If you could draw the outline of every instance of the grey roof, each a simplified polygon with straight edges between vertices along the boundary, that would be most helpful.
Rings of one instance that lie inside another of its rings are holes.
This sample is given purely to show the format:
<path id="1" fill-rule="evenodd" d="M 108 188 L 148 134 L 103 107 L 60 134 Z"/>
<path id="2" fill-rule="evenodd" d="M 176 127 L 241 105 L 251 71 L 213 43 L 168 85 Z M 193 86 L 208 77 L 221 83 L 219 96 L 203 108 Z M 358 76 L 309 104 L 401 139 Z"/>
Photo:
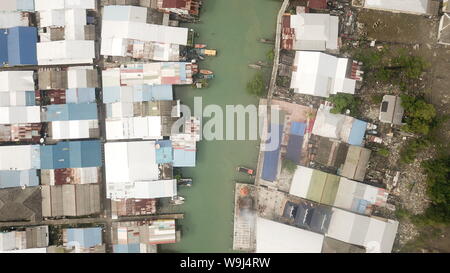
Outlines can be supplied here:
<path id="1" fill-rule="evenodd" d="M 39 187 L 28 187 L 24 189 L 20 188 L 14 188 L 4 189 L 0 190 L 0 221 L 39 221 L 42 219 L 41 200 L 41 192 Z"/>
<path id="2" fill-rule="evenodd" d="M 404 113 L 404 109 L 401 105 L 401 101 L 400 97 L 389 95 L 384 95 L 382 103 L 380 107 L 380 111 L 379 120 L 382 122 L 387 123 L 391 123 L 395 125 L 401 125 L 402 123 L 402 118 Z"/>
<path id="3" fill-rule="evenodd" d="M 371 153 L 369 149 L 358 146 L 350 145 L 348 149 L 347 156 L 342 170 L 341 175 L 348 178 L 360 181 L 363 181 L 366 173 L 367 168 Z"/>

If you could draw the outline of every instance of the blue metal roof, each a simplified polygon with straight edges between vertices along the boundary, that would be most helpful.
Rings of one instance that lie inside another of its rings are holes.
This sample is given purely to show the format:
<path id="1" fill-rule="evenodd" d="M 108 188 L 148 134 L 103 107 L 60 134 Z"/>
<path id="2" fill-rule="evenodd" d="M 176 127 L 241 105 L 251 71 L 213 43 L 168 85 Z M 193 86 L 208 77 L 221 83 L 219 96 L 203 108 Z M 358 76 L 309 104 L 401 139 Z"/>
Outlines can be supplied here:
<path id="1" fill-rule="evenodd" d="M 60 142 L 55 145 L 49 145 L 41 146 L 41 169 L 51 169 L 74 168 L 97 167 L 102 166 L 101 153 L 101 144 L 99 140 L 90 140 L 86 141 L 80 141 Z"/>
<path id="2" fill-rule="evenodd" d="M 65 231 L 67 231 L 67 235 L 68 245 L 73 245 L 77 244 L 82 247 L 87 248 L 93 247 L 97 245 L 101 245 L 102 243 L 102 229 L 98 227 L 94 227 L 96 228 L 70 228 Z"/>
<path id="3" fill-rule="evenodd" d="M 32 169 L 30 170 L 25 170 L 15 171 L 17 170 L 9 171 L 10 170 L 4 171 L 0 171 L 0 189 L 6 188 L 10 188 L 26 186 L 29 187 L 34 186 L 38 186 L 39 184 L 39 180 L 36 169 Z"/>
<path id="4" fill-rule="evenodd" d="M 34 27 L 14 27 L 7 29 L 0 29 L 0 67 L 5 66 L 30 65 L 37 65 L 37 55 L 36 51 L 37 35 L 37 29 Z"/>
<path id="5" fill-rule="evenodd" d="M 155 149 L 156 157 L 156 163 L 159 164 L 172 163 L 173 161 L 173 157 L 172 155 L 173 151 L 172 146 L 172 142 L 169 140 L 159 140 L 161 141 L 156 141 L 156 145 L 159 145 L 159 149 Z"/>
<path id="6" fill-rule="evenodd" d="M 273 182 L 276 178 L 278 170 L 278 163 L 280 155 L 281 143 L 282 136 L 283 132 L 283 125 L 277 124 L 271 124 L 270 128 L 270 135 L 275 137 L 278 133 L 278 139 L 277 143 L 275 142 L 271 143 L 269 138 L 268 143 L 272 144 L 265 147 L 272 146 L 270 150 L 264 152 L 264 159 L 262 173 L 261 177 L 265 180 Z"/>
<path id="7" fill-rule="evenodd" d="M 45 113 L 43 120 L 47 122 L 56 121 L 79 120 L 96 120 L 98 116 L 97 115 L 97 104 L 91 103 L 85 103 L 75 104 L 71 104 L 51 105 L 46 106 L 47 110 Z"/>
<path id="8" fill-rule="evenodd" d="M 302 147 L 303 143 L 303 136 L 297 135 L 293 135 L 293 134 L 289 136 L 286 158 L 296 163 L 300 163 Z"/>
<path id="9" fill-rule="evenodd" d="M 363 141 L 365 134 L 365 133 L 367 126 L 367 122 L 362 121 L 357 119 L 354 119 L 348 141 L 349 144 L 358 146 L 362 146 Z"/>
<path id="10" fill-rule="evenodd" d="M 140 253 L 140 245 L 138 244 L 115 244 L 117 245 L 113 245 L 113 252 L 116 253 Z"/>
<path id="11" fill-rule="evenodd" d="M 76 104 L 95 103 L 96 101 L 95 92 L 95 88 L 75 88 L 71 89 L 67 89 L 66 92 L 66 103 L 68 104 L 72 104 L 72 103 Z"/>
<path id="12" fill-rule="evenodd" d="M 195 167 L 196 163 L 196 151 L 193 151 L 181 149 L 174 149 L 173 152 L 173 167 Z"/>
<path id="13" fill-rule="evenodd" d="M 300 122 L 292 122 L 291 125 L 290 134 L 302 136 L 304 136 L 306 128 L 306 123 Z"/>

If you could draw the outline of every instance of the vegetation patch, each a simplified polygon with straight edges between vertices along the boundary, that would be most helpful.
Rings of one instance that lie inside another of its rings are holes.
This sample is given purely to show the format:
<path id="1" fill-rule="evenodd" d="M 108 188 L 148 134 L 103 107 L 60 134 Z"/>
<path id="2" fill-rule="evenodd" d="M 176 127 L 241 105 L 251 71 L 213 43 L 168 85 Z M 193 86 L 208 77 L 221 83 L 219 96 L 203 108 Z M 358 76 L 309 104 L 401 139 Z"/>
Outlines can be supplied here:
<path id="1" fill-rule="evenodd" d="M 333 104 L 334 106 L 330 111 L 331 113 L 338 114 L 345 113 L 348 109 L 354 116 L 357 111 L 357 108 L 360 102 L 358 98 L 351 94 L 340 93 L 335 95 L 330 96 L 327 100 Z"/>

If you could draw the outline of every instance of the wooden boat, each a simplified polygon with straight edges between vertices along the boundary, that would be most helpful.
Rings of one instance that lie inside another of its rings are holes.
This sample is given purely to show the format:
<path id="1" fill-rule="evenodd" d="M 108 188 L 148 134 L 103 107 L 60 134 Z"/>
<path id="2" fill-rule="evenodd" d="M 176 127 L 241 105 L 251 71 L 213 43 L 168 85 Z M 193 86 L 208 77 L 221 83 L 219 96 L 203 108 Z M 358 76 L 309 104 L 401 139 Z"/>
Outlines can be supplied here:
<path id="1" fill-rule="evenodd" d="M 254 176 L 255 175 L 255 171 L 252 169 L 241 166 L 240 165 L 237 169 L 238 172 L 241 172 L 247 174 L 251 176 Z"/>
<path id="2" fill-rule="evenodd" d="M 248 64 L 249 68 L 258 69 L 258 70 L 263 68 L 262 67 L 261 65 L 253 64 L 249 64 L 249 66 Z"/>
<path id="3" fill-rule="evenodd" d="M 200 74 L 207 75 L 213 75 L 213 72 L 211 70 L 201 69 L 200 72 Z"/>

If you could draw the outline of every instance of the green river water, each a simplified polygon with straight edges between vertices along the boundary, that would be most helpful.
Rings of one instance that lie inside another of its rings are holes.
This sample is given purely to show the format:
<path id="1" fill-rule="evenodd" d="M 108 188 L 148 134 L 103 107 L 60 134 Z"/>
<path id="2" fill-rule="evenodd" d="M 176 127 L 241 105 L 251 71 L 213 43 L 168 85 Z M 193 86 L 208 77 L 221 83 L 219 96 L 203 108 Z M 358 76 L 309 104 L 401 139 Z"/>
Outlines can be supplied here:
<path id="1" fill-rule="evenodd" d="M 259 38 L 274 38 L 276 23 L 276 16 L 281 3 L 275 0 L 204 0 L 200 23 L 187 26 L 196 30 L 201 35 L 195 42 L 207 44 L 209 48 L 218 50 L 218 57 L 208 57 L 200 63 L 201 68 L 209 69 L 215 72 L 216 78 L 210 81 L 210 86 L 205 89 L 194 89 L 190 87 L 175 87 L 175 96 L 188 106 L 193 107 L 193 96 L 203 96 L 203 106 L 210 104 L 216 104 L 221 106 L 241 104 L 245 105 L 258 103 L 258 99 L 247 94 L 245 90 L 246 84 L 257 71 L 248 68 L 248 63 L 254 63 L 259 60 L 266 61 L 266 54 L 273 46 L 260 43 Z M 183 176 L 193 178 L 193 187 L 179 190 L 180 195 L 186 198 L 186 202 L 178 208 L 185 213 L 185 218 L 179 221 L 182 230 L 181 241 L 175 244 L 164 245 L 160 248 L 160 252 L 232 252 L 234 192 L 234 180 L 249 181 L 247 177 L 236 173 L 235 168 L 240 165 L 256 168 L 258 156 L 258 141 L 200 141 L 197 146 L 197 166 L 193 168 L 186 168 L 182 169 Z"/>

